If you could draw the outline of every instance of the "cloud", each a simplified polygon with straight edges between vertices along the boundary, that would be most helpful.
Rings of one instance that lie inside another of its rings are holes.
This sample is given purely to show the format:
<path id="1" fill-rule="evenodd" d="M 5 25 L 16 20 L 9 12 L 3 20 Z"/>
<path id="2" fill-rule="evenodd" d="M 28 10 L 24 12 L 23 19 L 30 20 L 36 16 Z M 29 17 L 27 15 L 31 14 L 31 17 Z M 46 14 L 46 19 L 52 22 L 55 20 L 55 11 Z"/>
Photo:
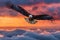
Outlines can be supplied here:
<path id="1" fill-rule="evenodd" d="M 24 35 L 26 36 L 37 39 L 38 40 L 57 40 L 57 38 L 56 38 L 52 35 L 41 35 L 40 33 L 40 35 L 36 33 L 30 32 L 28 32 Z"/>
<path id="2" fill-rule="evenodd" d="M 14 2 L 12 3 L 17 4 L 27 5 L 31 5 L 33 4 L 42 3 L 43 2 L 48 4 L 49 3 L 60 3 L 60 0 L 0 0 L 0 6 L 6 5 L 4 4 L 8 1 Z"/>
<path id="3" fill-rule="evenodd" d="M 54 36 L 59 39 L 60 39 L 60 31 L 58 31 L 54 33 L 51 34 Z"/>
<path id="4" fill-rule="evenodd" d="M 4 35 L 6 37 L 11 37 L 19 35 L 21 35 L 27 31 L 17 29 L 15 30 L 10 32 L 4 31 L 0 31 L 0 34 Z"/>
<path id="5" fill-rule="evenodd" d="M 45 3 L 60 3 L 60 0 L 44 0 Z"/>
<path id="6" fill-rule="evenodd" d="M 39 8 L 37 7 L 33 7 L 32 10 L 37 10 Z"/>
<path id="7" fill-rule="evenodd" d="M 45 32 L 43 31 L 39 33 L 28 31 L 23 30 L 19 29 L 14 30 L 9 32 L 10 31 L 1 31 L 0 29 L 0 34 L 6 35 L 4 37 L 0 37 L 0 40 L 60 40 L 60 31 L 52 32 L 53 33 L 49 32 L 48 33 L 45 29 Z"/>
<path id="8" fill-rule="evenodd" d="M 24 36 L 24 37 L 18 37 L 18 39 L 15 39 L 15 40 L 37 40 L 33 38 L 31 38 L 27 36 Z M 13 40 L 14 40 L 14 39 Z"/>
<path id="9" fill-rule="evenodd" d="M 0 6 L 6 5 L 4 4 L 9 1 L 10 1 L 15 4 L 19 4 L 22 5 L 20 4 L 25 5 L 30 5 L 42 2 L 42 0 L 0 0 Z"/>
<path id="10" fill-rule="evenodd" d="M 0 40 L 36 40 L 36 39 L 25 36 L 23 37 L 17 37 L 7 38 L 9 37 L 0 38 Z"/>
<path id="11" fill-rule="evenodd" d="M 18 16 L 18 12 L 15 11 L 11 9 L 4 8 L 0 8 L 0 16 Z"/>

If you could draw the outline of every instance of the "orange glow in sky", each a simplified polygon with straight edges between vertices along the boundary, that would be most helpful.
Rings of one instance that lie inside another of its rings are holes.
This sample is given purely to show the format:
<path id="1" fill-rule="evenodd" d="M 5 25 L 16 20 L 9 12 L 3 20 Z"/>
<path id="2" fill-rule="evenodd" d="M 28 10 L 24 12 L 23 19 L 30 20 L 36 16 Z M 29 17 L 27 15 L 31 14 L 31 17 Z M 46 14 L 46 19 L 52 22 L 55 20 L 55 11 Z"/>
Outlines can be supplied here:
<path id="1" fill-rule="evenodd" d="M 60 26 L 60 21 L 58 20 L 57 20 L 53 23 L 50 22 L 52 21 L 44 20 L 37 20 L 39 21 L 35 24 L 31 24 L 25 21 L 23 17 L 0 17 L 0 27 L 27 27 L 28 28 L 33 27 L 37 27 L 38 28 L 43 26 L 44 27 L 50 28 L 47 26 L 51 26 L 49 27 L 54 26 Z"/>

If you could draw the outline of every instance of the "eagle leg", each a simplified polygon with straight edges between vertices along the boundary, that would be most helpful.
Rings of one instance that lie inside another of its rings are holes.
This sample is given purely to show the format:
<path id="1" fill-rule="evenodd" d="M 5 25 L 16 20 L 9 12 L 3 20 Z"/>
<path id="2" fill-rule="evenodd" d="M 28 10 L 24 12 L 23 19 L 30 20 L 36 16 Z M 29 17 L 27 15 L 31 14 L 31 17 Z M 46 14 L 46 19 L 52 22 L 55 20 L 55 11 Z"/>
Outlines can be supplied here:
<path id="1" fill-rule="evenodd" d="M 35 24 L 37 21 L 34 19 L 29 18 L 25 18 L 25 19 L 28 23 Z"/>

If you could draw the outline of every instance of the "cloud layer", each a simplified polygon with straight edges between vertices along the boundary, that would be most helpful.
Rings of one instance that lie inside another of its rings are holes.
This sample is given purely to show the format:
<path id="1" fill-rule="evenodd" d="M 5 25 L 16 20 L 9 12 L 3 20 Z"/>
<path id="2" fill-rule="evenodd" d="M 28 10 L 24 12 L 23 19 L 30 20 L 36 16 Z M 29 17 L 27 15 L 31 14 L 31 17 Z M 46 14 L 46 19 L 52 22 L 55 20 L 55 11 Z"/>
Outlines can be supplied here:
<path id="1" fill-rule="evenodd" d="M 36 33 L 36 32 L 29 31 L 18 29 L 17 29 L 13 31 L 8 32 L 10 31 L 1 31 L 0 29 L 0 34 L 5 36 L 1 37 L 0 36 L 0 40 L 59 40 L 60 38 L 60 31 L 52 32 L 47 32 L 46 30 L 41 32 L 40 31 L 42 30 L 39 30 L 40 33 Z M 35 30 L 34 29 L 34 31 L 35 31 Z M 37 31 L 37 30 L 36 29 L 36 31 Z"/>
<path id="2" fill-rule="evenodd" d="M 12 3 L 17 4 L 29 5 L 40 3 L 42 3 L 43 2 L 48 4 L 49 3 L 60 3 L 60 0 L 0 0 L 0 6 L 6 5 L 4 4 L 8 1 L 14 2 Z"/>

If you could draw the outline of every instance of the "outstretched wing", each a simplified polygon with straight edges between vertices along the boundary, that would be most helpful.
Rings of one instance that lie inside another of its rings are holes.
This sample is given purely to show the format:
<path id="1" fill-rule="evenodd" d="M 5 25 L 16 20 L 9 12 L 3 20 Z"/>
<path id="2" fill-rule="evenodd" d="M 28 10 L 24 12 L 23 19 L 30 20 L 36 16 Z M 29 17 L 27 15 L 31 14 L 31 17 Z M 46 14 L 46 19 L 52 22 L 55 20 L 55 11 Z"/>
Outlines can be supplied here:
<path id="1" fill-rule="evenodd" d="M 50 20 L 55 19 L 53 17 L 45 14 L 41 15 L 37 15 L 33 17 L 34 19 L 41 20 Z"/>
<path id="2" fill-rule="evenodd" d="M 14 5 L 13 3 L 7 2 L 6 6 L 7 4 L 7 8 L 8 7 L 16 11 L 21 13 L 23 15 L 28 17 L 28 16 L 32 14 L 29 13 L 24 9 L 20 6 Z"/>

